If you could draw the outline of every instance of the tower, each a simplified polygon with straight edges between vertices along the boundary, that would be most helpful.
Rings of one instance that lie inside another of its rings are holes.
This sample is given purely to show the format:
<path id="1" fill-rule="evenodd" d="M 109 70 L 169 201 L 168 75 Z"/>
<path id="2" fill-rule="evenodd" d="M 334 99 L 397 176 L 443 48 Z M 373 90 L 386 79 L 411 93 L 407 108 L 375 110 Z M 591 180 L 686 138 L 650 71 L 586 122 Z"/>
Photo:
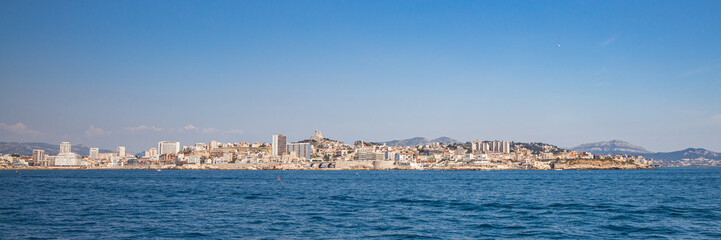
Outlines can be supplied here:
<path id="1" fill-rule="evenodd" d="M 283 154 L 286 150 L 286 136 L 285 136 L 281 134 L 274 134 L 272 138 L 272 155 L 274 156 L 278 156 Z"/>
<path id="2" fill-rule="evenodd" d="M 60 154 L 67 153 L 71 153 L 71 144 L 68 142 L 62 142 L 60 145 Z"/>
<path id="3" fill-rule="evenodd" d="M 118 152 L 118 156 L 121 157 L 125 157 L 126 153 L 126 150 L 124 146 L 118 146 L 117 150 Z"/>
<path id="4" fill-rule="evenodd" d="M 45 151 L 43 150 L 34 149 L 33 152 L 32 162 L 33 166 L 47 166 L 47 164 L 45 161 Z"/>
<path id="5" fill-rule="evenodd" d="M 97 160 L 99 157 L 99 149 L 97 148 L 90 148 L 89 153 L 89 158 L 92 160 Z"/>

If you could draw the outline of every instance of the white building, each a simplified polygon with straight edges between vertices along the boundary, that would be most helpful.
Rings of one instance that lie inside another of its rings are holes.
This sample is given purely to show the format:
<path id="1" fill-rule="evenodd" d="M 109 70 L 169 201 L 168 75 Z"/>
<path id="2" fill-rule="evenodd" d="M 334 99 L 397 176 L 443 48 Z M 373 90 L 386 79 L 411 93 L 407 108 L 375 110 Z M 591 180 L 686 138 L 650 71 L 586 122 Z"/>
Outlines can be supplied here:
<path id="1" fill-rule="evenodd" d="M 201 157 L 197 156 L 192 156 L 188 157 L 188 161 L 187 159 L 188 164 L 200 164 L 201 162 Z"/>
<path id="2" fill-rule="evenodd" d="M 225 164 L 229 163 L 232 159 L 232 154 L 228 153 L 226 153 L 221 157 L 217 157 L 212 159 L 212 164 L 218 165 L 219 164 Z"/>
<path id="3" fill-rule="evenodd" d="M 60 152 L 55 158 L 54 165 L 57 166 L 78 166 L 82 165 L 82 159 L 78 154 L 71 152 L 71 144 L 68 142 L 62 142 L 60 145 Z"/>
<path id="4" fill-rule="evenodd" d="M 119 158 L 120 156 L 121 158 L 126 156 L 126 150 L 125 146 L 118 146 L 117 150 Z"/>
<path id="5" fill-rule="evenodd" d="M 14 157 L 12 162 L 12 166 L 16 168 L 20 168 L 27 167 L 30 165 L 25 161 L 23 159 Z"/>
<path id="6" fill-rule="evenodd" d="M 158 144 L 158 154 L 164 154 L 169 153 L 176 154 L 181 151 L 180 150 L 180 143 L 178 142 L 160 141 Z"/>
<path id="7" fill-rule="evenodd" d="M 215 149 L 219 147 L 220 145 L 221 144 L 217 141 L 213 140 L 209 142 L 209 145 L 211 149 Z"/>
<path id="8" fill-rule="evenodd" d="M 99 149 L 97 148 L 90 148 L 89 155 L 89 159 L 94 160 L 100 159 L 99 158 Z"/>
<path id="9" fill-rule="evenodd" d="M 62 142 L 60 145 L 60 154 L 67 153 L 71 153 L 71 144 L 68 142 Z"/>
<path id="10" fill-rule="evenodd" d="M 151 148 L 147 151 L 146 152 L 146 157 L 150 158 L 153 157 L 157 157 L 158 153 L 158 152 L 157 148 L 153 148 L 155 147 Z"/>

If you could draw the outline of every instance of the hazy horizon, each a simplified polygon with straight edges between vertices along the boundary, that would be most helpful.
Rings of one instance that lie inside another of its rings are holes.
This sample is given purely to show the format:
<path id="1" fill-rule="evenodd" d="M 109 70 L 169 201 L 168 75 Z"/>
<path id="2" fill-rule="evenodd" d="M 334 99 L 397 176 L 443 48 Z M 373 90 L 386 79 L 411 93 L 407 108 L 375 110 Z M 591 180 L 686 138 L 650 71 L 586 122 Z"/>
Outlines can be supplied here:
<path id="1" fill-rule="evenodd" d="M 479 139 L 550 143 L 562 147 L 619 139 L 658 153 L 694 147 L 721 152 L 721 30 L 721 1 L 554 1 L 550 2 L 488 1 L 14 1 L 1 1 L 0 6 L 0 81 L 4 90 L 0 96 L 0 141 L 58 143 L 62 141 L 113 150 L 120 145 L 132 152 L 143 152 L 162 140 L 179 141 L 184 145 L 215 140 L 226 142 L 269 142 L 273 133 L 283 133 L 291 141 L 307 140 L 317 128 L 327 137 L 351 143 L 356 140 L 385 141 L 421 137 L 430 139 L 445 136 L 464 141 Z"/>

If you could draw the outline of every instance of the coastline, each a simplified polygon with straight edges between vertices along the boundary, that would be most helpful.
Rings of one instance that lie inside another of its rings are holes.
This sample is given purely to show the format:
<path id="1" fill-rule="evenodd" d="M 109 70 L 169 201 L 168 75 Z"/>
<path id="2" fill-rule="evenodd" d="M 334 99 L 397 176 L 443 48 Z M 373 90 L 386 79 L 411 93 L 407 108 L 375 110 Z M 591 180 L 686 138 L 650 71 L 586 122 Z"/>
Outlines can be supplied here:
<path id="1" fill-rule="evenodd" d="M 480 166 L 474 165 L 436 166 L 421 167 L 411 166 L 400 166 L 391 162 L 377 161 L 359 162 L 355 161 L 343 162 L 334 162 L 333 167 L 318 167 L 318 164 L 308 163 L 263 163 L 259 164 L 239 163 L 234 163 L 214 165 L 207 164 L 201 165 L 143 165 L 100 167 L 34 167 L 12 168 L 0 168 L 0 170 L 296 170 L 319 171 L 358 170 L 417 170 L 468 171 L 488 171 L 511 170 L 625 170 L 648 169 L 658 169 L 655 167 L 628 163 L 624 162 L 606 161 L 568 160 L 561 162 L 556 162 L 548 165 L 523 167 L 510 165 L 500 165 Z"/>

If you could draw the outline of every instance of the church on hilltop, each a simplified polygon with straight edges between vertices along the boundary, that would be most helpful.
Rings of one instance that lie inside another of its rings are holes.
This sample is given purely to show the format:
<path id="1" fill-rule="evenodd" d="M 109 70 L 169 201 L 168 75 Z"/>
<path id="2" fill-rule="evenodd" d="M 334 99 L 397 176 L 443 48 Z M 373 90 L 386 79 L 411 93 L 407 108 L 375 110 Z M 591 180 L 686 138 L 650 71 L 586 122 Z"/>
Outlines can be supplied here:
<path id="1" fill-rule="evenodd" d="M 322 135 L 321 131 L 320 131 L 316 129 L 315 132 L 314 136 L 313 136 L 309 139 L 312 141 L 322 141 L 324 139 Z"/>

